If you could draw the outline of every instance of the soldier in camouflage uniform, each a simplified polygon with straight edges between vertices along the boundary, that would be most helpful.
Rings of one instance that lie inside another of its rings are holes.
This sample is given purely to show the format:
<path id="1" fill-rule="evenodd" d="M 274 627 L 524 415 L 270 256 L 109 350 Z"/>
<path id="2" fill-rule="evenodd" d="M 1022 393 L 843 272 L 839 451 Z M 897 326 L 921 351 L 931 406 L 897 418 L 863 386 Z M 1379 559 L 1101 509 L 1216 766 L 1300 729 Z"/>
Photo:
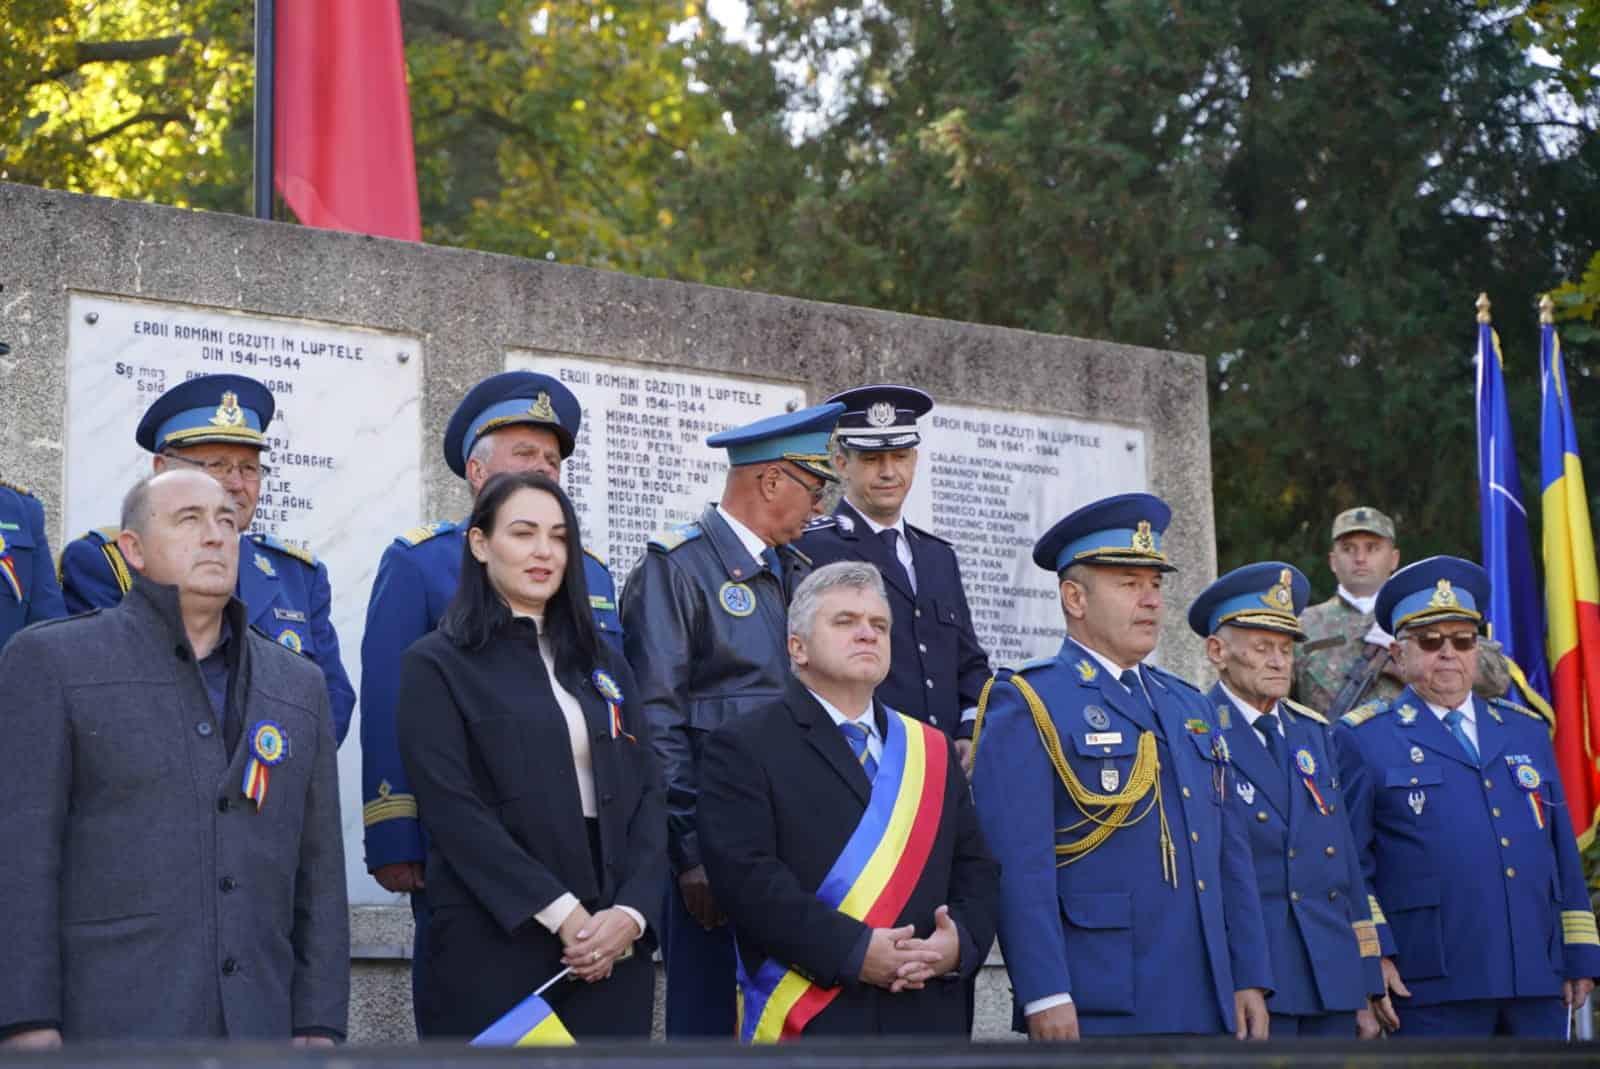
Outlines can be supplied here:
<path id="1" fill-rule="evenodd" d="M 1375 699 L 1387 701 L 1397 696 L 1404 686 L 1387 651 L 1391 638 L 1376 627 L 1373 606 L 1378 590 L 1400 564 L 1393 521 L 1381 511 L 1365 506 L 1342 511 L 1333 522 L 1329 564 L 1340 584 L 1334 597 L 1308 608 L 1299 618 L 1307 640 L 1297 653 L 1294 665 L 1294 693 L 1298 701 L 1335 718 L 1361 703 Z M 1498 644 L 1486 639 L 1480 645 L 1479 668 L 1474 690 L 1485 698 L 1505 697 L 1512 682 Z M 1354 676 L 1367 682 L 1346 687 Z"/>

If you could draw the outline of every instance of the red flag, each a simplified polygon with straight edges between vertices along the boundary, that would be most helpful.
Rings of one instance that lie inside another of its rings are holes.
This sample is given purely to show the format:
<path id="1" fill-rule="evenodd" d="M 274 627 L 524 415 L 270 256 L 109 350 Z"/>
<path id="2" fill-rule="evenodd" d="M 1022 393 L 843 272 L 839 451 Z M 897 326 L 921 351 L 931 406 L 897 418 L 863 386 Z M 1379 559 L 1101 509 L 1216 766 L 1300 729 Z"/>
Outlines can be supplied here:
<path id="1" fill-rule="evenodd" d="M 323 0 L 277 0 L 276 30 L 275 185 L 297 217 L 305 225 L 420 241 L 420 218 L 399 0 L 362 0 L 358 3 Z"/>

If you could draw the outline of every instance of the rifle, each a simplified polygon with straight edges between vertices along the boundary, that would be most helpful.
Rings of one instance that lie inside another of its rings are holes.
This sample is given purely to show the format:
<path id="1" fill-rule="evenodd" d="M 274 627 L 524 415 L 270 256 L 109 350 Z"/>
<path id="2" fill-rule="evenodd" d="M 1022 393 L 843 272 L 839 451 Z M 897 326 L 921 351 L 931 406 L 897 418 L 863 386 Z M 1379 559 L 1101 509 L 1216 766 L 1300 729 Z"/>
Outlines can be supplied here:
<path id="1" fill-rule="evenodd" d="M 1391 651 L 1385 647 L 1374 645 L 1361 657 L 1351 663 L 1343 684 L 1324 714 L 1331 722 L 1357 706 L 1388 662 Z"/>

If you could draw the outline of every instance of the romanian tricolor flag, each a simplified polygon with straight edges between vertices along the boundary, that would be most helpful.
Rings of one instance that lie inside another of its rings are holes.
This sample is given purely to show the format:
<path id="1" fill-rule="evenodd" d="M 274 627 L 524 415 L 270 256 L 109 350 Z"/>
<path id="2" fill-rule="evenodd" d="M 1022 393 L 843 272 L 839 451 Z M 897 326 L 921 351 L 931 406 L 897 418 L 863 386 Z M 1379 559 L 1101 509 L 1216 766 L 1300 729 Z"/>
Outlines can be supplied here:
<path id="1" fill-rule="evenodd" d="M 1491 324 L 1487 294 L 1478 297 L 1477 410 L 1479 490 L 1483 564 L 1490 577 L 1490 600 L 1484 609 L 1490 637 L 1500 643 L 1514 684 L 1524 701 L 1553 721 L 1554 714 L 1548 703 L 1549 683 L 1545 657 L 1545 625 L 1533 564 L 1526 509 L 1512 433 L 1503 374 L 1503 358 L 1498 337 Z"/>
<path id="2" fill-rule="evenodd" d="M 1581 846 L 1587 847 L 1593 837 L 1600 800 L 1600 774 L 1595 761 L 1600 738 L 1600 594 L 1593 535 L 1570 398 L 1558 337 L 1553 324 L 1552 303 L 1547 296 L 1542 302 L 1542 386 L 1541 472 L 1548 651 L 1556 722 L 1555 747 L 1558 768 L 1568 802 L 1568 812 Z"/>
<path id="3" fill-rule="evenodd" d="M 542 996 L 542 992 L 550 985 L 546 984 L 535 993 L 530 995 L 471 1041 L 471 1046 L 510 1047 L 573 1045 L 575 1041 L 549 1003 Z"/>

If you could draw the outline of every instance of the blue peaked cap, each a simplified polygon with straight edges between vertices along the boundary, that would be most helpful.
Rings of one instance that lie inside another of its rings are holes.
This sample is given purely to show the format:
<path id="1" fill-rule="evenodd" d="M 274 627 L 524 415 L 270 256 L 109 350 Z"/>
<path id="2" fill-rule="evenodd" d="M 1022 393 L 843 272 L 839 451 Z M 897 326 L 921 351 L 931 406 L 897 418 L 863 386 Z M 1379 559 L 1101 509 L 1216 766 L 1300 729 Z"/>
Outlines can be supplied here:
<path id="1" fill-rule="evenodd" d="M 1308 603 L 1310 592 L 1309 580 L 1296 568 L 1282 561 L 1268 561 L 1242 566 L 1219 578 L 1200 594 L 1188 610 L 1188 621 L 1191 629 L 1203 638 L 1212 635 L 1225 625 L 1280 632 L 1303 641 L 1305 635 L 1297 619 Z"/>
<path id="2" fill-rule="evenodd" d="M 828 456 L 828 443 L 839 416 L 846 408 L 841 403 L 825 403 L 792 412 L 768 417 L 742 427 L 721 431 L 706 438 L 706 445 L 727 450 L 730 465 L 735 466 L 786 460 L 830 482 L 838 481 Z"/>
<path id="3" fill-rule="evenodd" d="M 275 403 L 270 391 L 256 380 L 239 375 L 219 374 L 196 377 L 175 385 L 160 396 L 147 409 L 136 430 L 136 442 L 149 452 L 156 453 L 168 448 L 210 443 L 245 445 L 259 449 L 266 448 L 265 431 L 275 414 Z"/>
<path id="4" fill-rule="evenodd" d="M 1393 636 L 1406 627 L 1451 620 L 1463 620 L 1482 625 L 1484 618 L 1479 607 L 1487 604 L 1490 594 L 1489 576 L 1479 565 L 1461 558 L 1439 555 L 1420 560 L 1395 572 L 1379 590 L 1375 604 L 1376 621 Z"/>
<path id="5" fill-rule="evenodd" d="M 1171 508 L 1158 497 L 1147 493 L 1128 493 L 1105 498 L 1082 507 L 1056 523 L 1035 545 L 1032 558 L 1040 569 L 1058 573 L 1073 564 L 1101 564 L 1157 567 L 1164 571 L 1175 571 L 1161 547 L 1163 534 L 1170 522 Z"/>
<path id="6" fill-rule="evenodd" d="M 582 418 L 581 406 L 570 390 L 551 376 L 529 371 L 509 371 L 486 378 L 467 393 L 454 412 L 445 430 L 444 449 L 447 465 L 460 477 L 466 477 L 466 462 L 478 440 L 485 435 L 510 425 L 529 425 L 550 430 L 558 440 L 561 455 L 564 459 L 572 454 Z"/>

